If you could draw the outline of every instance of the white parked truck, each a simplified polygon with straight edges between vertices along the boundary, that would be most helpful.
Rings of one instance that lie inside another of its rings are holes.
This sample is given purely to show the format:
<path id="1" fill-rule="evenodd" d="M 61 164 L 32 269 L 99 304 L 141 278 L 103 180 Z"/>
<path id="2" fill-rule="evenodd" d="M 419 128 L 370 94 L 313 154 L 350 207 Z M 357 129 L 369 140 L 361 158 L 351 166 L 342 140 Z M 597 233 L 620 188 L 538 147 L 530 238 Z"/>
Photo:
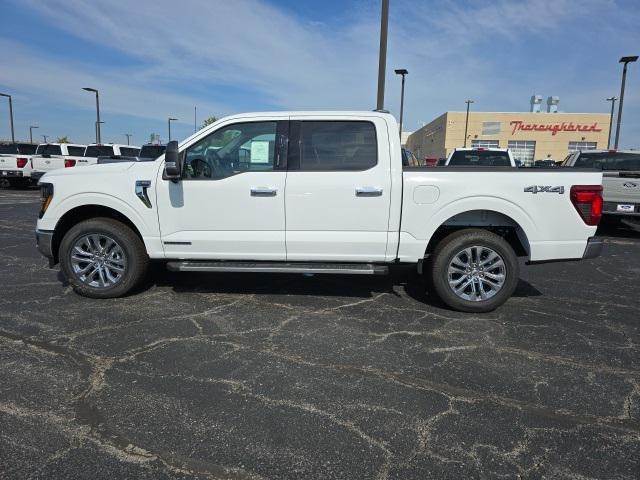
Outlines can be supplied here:
<path id="1" fill-rule="evenodd" d="M 169 142 L 165 154 L 151 162 L 123 162 L 52 171 L 41 178 L 42 207 L 36 229 L 37 246 L 53 265 L 59 262 L 63 273 L 78 294 L 96 298 L 125 296 L 143 279 L 150 261 L 164 262 L 170 270 L 185 272 L 277 272 L 329 274 L 383 274 L 396 264 L 410 264 L 427 275 L 440 298 L 454 309 L 472 312 L 490 311 L 506 301 L 516 289 L 519 275 L 518 257 L 537 262 L 591 258 L 599 254 L 602 244 L 595 234 L 602 208 L 602 173 L 591 169 L 521 169 L 510 167 L 403 167 L 397 122 L 390 114 L 378 112 L 287 112 L 242 114 L 223 118 L 180 143 Z"/>
<path id="2" fill-rule="evenodd" d="M 6 143 L 0 145 L 0 182 L 13 187 L 25 187 L 31 185 L 31 159 L 36 149 L 36 145 L 29 143 Z"/>
<path id="3" fill-rule="evenodd" d="M 131 156 L 137 155 L 141 151 L 139 147 L 126 145 L 112 144 L 91 144 L 87 146 L 83 145 L 61 144 L 46 144 L 47 148 L 41 150 L 41 145 L 33 158 L 33 169 L 31 174 L 32 178 L 39 179 L 46 173 L 58 169 L 92 165 L 98 163 L 98 156 L 118 156 L 122 155 Z"/>

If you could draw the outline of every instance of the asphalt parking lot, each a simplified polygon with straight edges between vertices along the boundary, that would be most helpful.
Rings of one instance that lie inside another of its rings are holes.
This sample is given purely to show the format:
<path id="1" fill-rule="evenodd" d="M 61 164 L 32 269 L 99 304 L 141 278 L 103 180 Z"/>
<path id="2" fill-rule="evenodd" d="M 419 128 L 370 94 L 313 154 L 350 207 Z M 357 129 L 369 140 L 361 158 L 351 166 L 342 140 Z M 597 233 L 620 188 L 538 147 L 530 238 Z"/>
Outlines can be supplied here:
<path id="1" fill-rule="evenodd" d="M 227 274 L 189 275 L 155 270 L 149 284 L 140 293 L 125 299 L 97 301 L 76 296 L 34 248 L 33 232 L 39 199 L 37 191 L 0 191 L 0 478 L 17 478 L 284 478 L 413 479 L 436 478 L 636 478 L 640 475 L 640 234 L 610 227 L 601 230 L 607 241 L 603 256 L 593 261 L 551 264 L 525 268 L 515 297 L 495 312 L 477 316 L 449 311 L 427 293 L 420 278 L 401 271 L 378 278 Z"/>

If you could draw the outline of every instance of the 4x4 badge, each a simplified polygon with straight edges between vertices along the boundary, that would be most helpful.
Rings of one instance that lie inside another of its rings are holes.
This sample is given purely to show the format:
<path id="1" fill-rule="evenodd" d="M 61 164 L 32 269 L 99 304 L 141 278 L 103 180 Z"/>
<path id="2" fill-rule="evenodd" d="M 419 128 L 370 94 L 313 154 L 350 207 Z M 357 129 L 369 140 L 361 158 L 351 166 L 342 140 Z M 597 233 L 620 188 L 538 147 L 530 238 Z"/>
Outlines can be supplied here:
<path id="1" fill-rule="evenodd" d="M 524 188 L 524 192 L 529 193 L 537 194 L 538 193 L 553 193 L 564 194 L 564 186 L 540 186 L 535 185 Z"/>

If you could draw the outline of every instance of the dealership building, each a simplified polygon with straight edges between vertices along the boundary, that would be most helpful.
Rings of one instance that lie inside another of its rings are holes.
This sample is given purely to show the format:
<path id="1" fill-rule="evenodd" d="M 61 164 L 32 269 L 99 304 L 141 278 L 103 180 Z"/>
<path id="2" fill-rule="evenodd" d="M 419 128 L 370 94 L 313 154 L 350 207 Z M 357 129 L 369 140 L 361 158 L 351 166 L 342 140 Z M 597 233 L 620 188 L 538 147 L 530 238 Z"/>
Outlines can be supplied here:
<path id="1" fill-rule="evenodd" d="M 594 149 L 606 149 L 608 145 L 610 114 L 597 113 L 562 113 L 557 111 L 558 97 L 549 97 L 547 112 L 538 111 L 542 97 L 534 96 L 531 100 L 531 112 L 469 112 L 466 147 L 505 148 L 510 149 L 515 158 L 528 166 L 536 160 L 551 159 L 557 161 L 564 159 L 568 153 L 579 150 Z M 465 143 L 465 134 L 466 112 L 446 112 L 410 135 L 405 146 L 419 158 L 445 158 L 455 148 L 463 147 Z"/>

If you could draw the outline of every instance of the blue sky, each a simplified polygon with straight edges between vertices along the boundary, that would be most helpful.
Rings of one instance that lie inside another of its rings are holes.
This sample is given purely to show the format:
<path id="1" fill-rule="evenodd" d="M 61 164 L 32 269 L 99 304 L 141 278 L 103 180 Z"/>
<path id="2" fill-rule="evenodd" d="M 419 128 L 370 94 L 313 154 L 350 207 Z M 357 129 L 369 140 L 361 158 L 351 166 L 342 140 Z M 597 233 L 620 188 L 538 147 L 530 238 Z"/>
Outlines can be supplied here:
<path id="1" fill-rule="evenodd" d="M 180 0 L 131 1 L 127 0 L 0 0 L 0 91 L 13 94 L 16 137 L 28 139 L 29 125 L 38 125 L 37 135 L 68 136 L 76 142 L 90 142 L 94 139 L 95 98 L 80 87 L 89 86 L 101 90 L 102 141 L 125 142 L 124 132 L 133 134 L 133 143 L 144 143 L 154 131 L 166 140 L 168 115 L 181 119 L 172 125 L 173 138 L 183 138 L 193 132 L 194 105 L 198 106 L 198 124 L 208 115 L 220 116 L 245 111 L 304 109 L 371 109 L 375 107 L 379 32 L 379 0 Z M 413 130 L 447 110 L 463 110 L 466 97 L 475 99 L 474 109 L 486 111 L 526 111 L 531 94 L 560 95 L 562 112 L 609 112 L 604 97 L 619 95 L 621 68 L 617 62 L 620 56 L 640 54 L 640 9 L 636 0 L 606 1 L 584 0 L 461 1 L 391 0 L 386 108 L 398 115 L 400 82 L 393 74 L 393 68 L 407 67 L 405 130 Z M 627 82 L 621 145 L 640 148 L 640 62 L 631 66 Z M 0 98 L 0 139 L 10 137 L 7 100 Z"/>

